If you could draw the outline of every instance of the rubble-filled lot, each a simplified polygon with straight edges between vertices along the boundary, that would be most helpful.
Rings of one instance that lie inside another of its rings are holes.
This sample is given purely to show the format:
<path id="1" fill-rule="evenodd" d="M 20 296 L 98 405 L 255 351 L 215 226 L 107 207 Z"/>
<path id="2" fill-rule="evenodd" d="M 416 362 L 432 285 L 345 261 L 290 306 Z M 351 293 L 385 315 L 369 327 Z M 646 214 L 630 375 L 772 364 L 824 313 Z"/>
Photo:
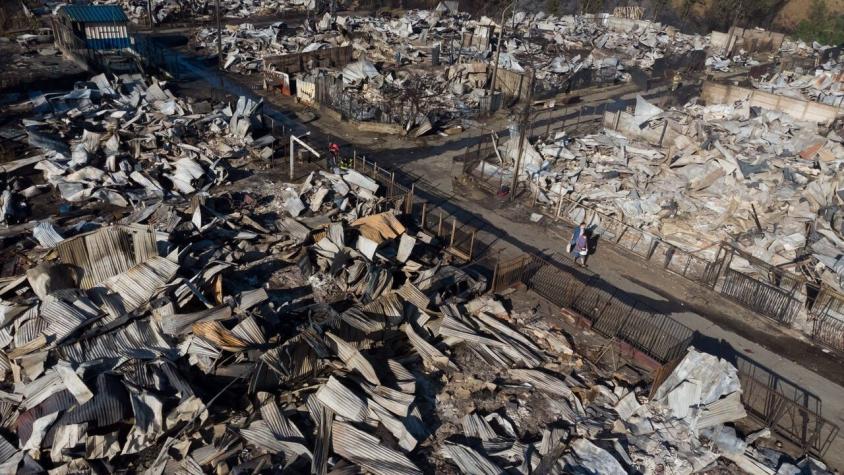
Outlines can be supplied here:
<path id="1" fill-rule="evenodd" d="M 211 0 L 95 0 L 93 4 L 117 5 L 123 8 L 130 20 L 136 23 L 149 24 L 150 18 L 154 24 L 161 24 L 176 21 L 185 21 L 208 20 L 213 19 L 216 14 L 216 2 Z M 227 18 L 242 18 L 278 14 L 282 12 L 297 11 L 303 12 L 314 7 L 314 2 L 309 0 L 222 0 L 219 3 L 222 15 Z"/>
<path id="2" fill-rule="evenodd" d="M 769 473 L 828 473 L 813 459 L 794 460 L 778 452 L 752 446 L 767 433 L 741 434 L 731 425 L 745 417 L 737 371 L 730 363 L 692 349 L 656 386 L 593 366 L 563 328 L 484 293 L 485 279 L 452 262 L 432 240 L 392 213 L 396 204 L 381 198 L 378 183 L 352 170 L 320 171 L 293 185 L 258 172 L 273 143 L 255 121 L 261 105 L 245 99 L 219 104 L 182 98 L 163 83 L 132 77 L 97 76 L 66 93 L 38 97 L 16 108 L 26 155 L 3 165 L 6 173 L 4 255 L 18 264 L 4 267 L 0 364 L 0 468 L 3 473 L 108 473 L 122 471 L 153 473 L 356 473 L 687 473 L 757 466 Z M 39 198 L 55 208 L 32 211 Z M 249 176 L 249 185 L 238 185 L 238 176 Z"/>
<path id="3" fill-rule="evenodd" d="M 840 107 L 844 106 L 844 61 L 841 56 L 831 55 L 827 61 L 820 64 L 815 68 L 807 70 L 777 72 L 754 83 L 755 88 L 780 95 L 832 105 Z M 828 47 L 824 47 L 816 44 L 809 55 L 818 59 Z"/>
<path id="4" fill-rule="evenodd" d="M 676 29 L 648 21 L 619 18 L 607 14 L 554 16 L 543 13 L 529 14 L 518 12 L 511 18 L 520 38 L 511 38 L 503 44 L 502 54 L 524 59 L 527 64 L 542 64 L 537 74 L 538 79 L 552 81 L 560 79 L 560 74 L 572 73 L 584 68 L 600 69 L 615 68 L 620 79 L 626 78 L 625 67 L 636 67 L 646 70 L 652 68 L 656 60 L 668 56 L 683 56 L 695 51 L 701 51 L 708 47 L 708 38 L 680 33 Z"/>
<path id="5" fill-rule="evenodd" d="M 598 15 L 558 17 L 519 13 L 507 21 L 505 37 L 500 43 L 500 54 L 496 53 L 499 26 L 489 17 L 474 19 L 466 14 L 454 14 L 444 7 L 433 10 L 411 10 L 396 18 L 344 15 L 333 18 L 327 13 L 316 21 L 293 29 L 281 23 L 259 28 L 251 24 L 231 25 L 223 32 L 224 69 L 242 75 L 256 74 L 266 70 L 269 83 L 278 82 L 276 72 L 289 74 L 289 81 L 312 85 L 327 77 L 340 86 L 325 94 L 327 105 L 356 120 L 371 120 L 402 125 L 407 131 L 417 127 L 428 130 L 428 122 L 445 127 L 449 121 L 478 115 L 487 96 L 493 65 L 516 75 L 506 81 L 502 76 L 495 83 L 507 95 L 522 96 L 530 75 L 528 68 L 535 69 L 535 84 L 538 94 L 561 92 L 569 88 L 573 77 L 586 70 L 596 71 L 581 80 L 587 84 L 610 83 L 629 80 L 628 67 L 650 69 L 656 60 L 668 56 L 682 57 L 707 46 L 706 38 L 684 35 L 655 23 L 640 21 L 620 22 L 612 17 Z M 272 57 L 351 46 L 354 63 L 338 68 L 322 68 L 319 64 L 305 65 L 304 70 L 276 71 Z M 199 52 L 216 50 L 217 31 L 211 27 L 196 32 L 192 42 Z"/>
<path id="6" fill-rule="evenodd" d="M 49 90 L 49 85 L 64 77 L 81 77 L 85 71 L 75 63 L 62 56 L 61 52 L 52 43 L 53 39 L 52 32 L 43 30 L 35 30 L 31 32 L 23 33 L 11 38 L 5 37 L 0 39 L 0 64 L 3 68 L 0 72 L 0 87 L 7 92 L 2 99 L 3 105 L 15 100 L 8 91 L 22 91 L 33 88 Z"/>
<path id="7" fill-rule="evenodd" d="M 541 202 L 556 203 L 560 194 L 592 206 L 635 227 L 645 229 L 686 250 L 714 256 L 718 241 L 734 242 L 763 261 L 786 266 L 809 253 L 813 259 L 807 268 L 811 278 L 839 286 L 838 258 L 843 245 L 839 214 L 840 165 L 844 159 L 843 139 L 834 131 L 792 119 L 788 114 L 748 107 L 746 103 L 704 106 L 692 104 L 665 111 L 639 98 L 634 114 L 619 113 L 619 120 L 599 133 L 574 138 L 562 133 L 528 148 L 524 161 L 524 173 Z M 516 138 L 501 144 L 504 169 L 493 163 L 478 164 L 476 172 L 490 176 L 509 172 L 518 153 Z M 571 216 L 575 222 L 583 217 Z"/>

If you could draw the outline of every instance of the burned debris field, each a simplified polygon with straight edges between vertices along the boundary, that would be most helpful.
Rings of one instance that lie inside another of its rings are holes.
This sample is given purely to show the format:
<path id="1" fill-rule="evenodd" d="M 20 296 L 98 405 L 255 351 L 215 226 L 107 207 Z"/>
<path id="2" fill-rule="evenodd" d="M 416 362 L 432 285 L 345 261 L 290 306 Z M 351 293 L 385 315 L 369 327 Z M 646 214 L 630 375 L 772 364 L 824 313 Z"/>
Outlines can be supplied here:
<path id="1" fill-rule="evenodd" d="M 440 2 L 416 9 L 301 0 L 205 2 L 109 0 L 84 4 L 23 3 L 4 18 L 11 29 L 0 37 L 0 239 L 0 474 L 579 474 L 828 475 L 844 468 L 840 360 L 844 348 L 841 165 L 844 161 L 841 49 L 766 30 L 740 28 L 700 35 L 647 19 L 641 6 L 618 7 L 613 13 L 564 14 L 516 4 L 486 14 L 461 10 L 458 2 Z"/>
<path id="2" fill-rule="evenodd" d="M 201 103 L 174 95 L 165 84 L 131 76 L 112 81 L 103 74 L 23 111 L 18 132 L 26 136 L 26 158 L 5 162 L 5 172 L 14 182 L 3 198 L 9 220 L 7 266 L 13 277 L 4 279 L 3 416 L 3 471 L 197 473 L 221 470 L 242 473 L 257 471 L 401 473 L 562 470 L 567 466 L 618 474 L 671 463 L 685 473 L 708 466 L 725 449 L 736 453 L 745 442 L 720 424 L 744 417 L 734 367 L 692 351 L 686 359 L 705 358 L 712 381 L 698 387 L 725 387 L 700 401 L 649 399 L 642 371 L 631 382 L 587 365 L 564 330 L 512 309 L 510 302 L 483 295 L 488 277 L 459 265 L 429 237 L 403 225 L 396 213 L 402 204 L 382 197 L 382 186 L 356 171 L 314 171 L 297 183 L 267 182 L 248 191 L 231 191 L 230 176 L 255 173 L 250 166 L 273 142 L 254 121 L 260 105 L 242 97 L 227 104 Z M 707 410 L 708 404 L 730 404 L 728 411 L 702 423 L 687 414 L 691 405 Z M 661 386 L 667 394 L 690 383 L 678 370 Z M 670 432 L 656 432 L 667 419 L 672 421 Z M 652 453 L 661 442 L 665 452 Z"/>

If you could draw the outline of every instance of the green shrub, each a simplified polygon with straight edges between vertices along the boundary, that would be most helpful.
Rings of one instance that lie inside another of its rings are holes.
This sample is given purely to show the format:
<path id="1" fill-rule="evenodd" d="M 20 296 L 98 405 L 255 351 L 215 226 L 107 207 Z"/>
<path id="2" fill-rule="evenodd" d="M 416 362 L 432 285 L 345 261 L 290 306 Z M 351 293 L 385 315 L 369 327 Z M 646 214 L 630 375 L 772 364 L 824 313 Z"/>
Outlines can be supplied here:
<path id="1" fill-rule="evenodd" d="M 844 15 L 840 14 L 834 15 L 830 12 L 824 0 L 813 0 L 809 18 L 800 22 L 795 31 L 795 35 L 799 38 L 807 42 L 816 41 L 822 44 L 831 45 L 839 45 L 844 44 Z"/>

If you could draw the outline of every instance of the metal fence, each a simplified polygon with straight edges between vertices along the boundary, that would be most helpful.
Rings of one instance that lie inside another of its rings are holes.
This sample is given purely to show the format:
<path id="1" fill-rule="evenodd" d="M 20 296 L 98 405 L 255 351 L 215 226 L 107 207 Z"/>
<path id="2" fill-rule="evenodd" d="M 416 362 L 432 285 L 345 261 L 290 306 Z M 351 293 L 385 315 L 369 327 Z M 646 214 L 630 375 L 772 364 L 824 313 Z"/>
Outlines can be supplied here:
<path id="1" fill-rule="evenodd" d="M 496 267 L 491 288 L 497 292 L 519 283 L 558 306 L 572 309 L 590 320 L 592 328 L 605 337 L 622 341 L 659 362 L 663 363 L 682 355 L 690 343 L 694 332 L 683 324 L 664 314 L 656 311 L 637 298 L 619 289 L 606 285 L 598 276 L 568 269 L 538 256 L 524 255 L 510 261 L 499 263 Z"/>
<path id="2" fill-rule="evenodd" d="M 606 338 L 622 341 L 659 362 L 668 363 L 682 357 L 694 337 L 694 332 L 683 324 L 668 316 L 652 309 L 631 295 L 604 285 L 596 275 L 579 275 L 541 257 L 525 254 L 508 261 L 499 261 L 495 267 L 490 289 L 496 293 L 520 283 L 561 308 L 570 308 L 590 320 L 592 329 Z M 742 386 L 742 401 L 750 416 L 797 445 L 802 452 L 822 457 L 839 433 L 839 427 L 820 415 L 820 400 L 799 387 L 760 367 L 740 354 L 736 365 Z"/>
<path id="3" fill-rule="evenodd" d="M 785 438 L 795 443 L 802 452 L 823 457 L 839 433 L 839 426 L 825 419 L 817 412 L 799 401 L 795 401 L 782 392 L 740 370 L 739 375 L 742 388 L 742 401 L 749 415 Z"/>
<path id="4" fill-rule="evenodd" d="M 421 204 L 420 214 L 418 222 L 422 230 L 446 245 L 446 251 L 455 256 L 467 262 L 472 261 L 475 256 L 475 243 L 478 229 L 460 222 L 456 217 L 451 215 L 442 209 L 425 202 Z"/>
<path id="5" fill-rule="evenodd" d="M 724 272 L 724 280 L 720 292 L 730 298 L 761 315 L 771 318 L 780 323 L 787 326 L 793 322 L 800 308 L 801 302 L 793 297 L 796 288 L 790 292 L 775 286 L 769 285 L 733 269 L 727 268 Z"/>

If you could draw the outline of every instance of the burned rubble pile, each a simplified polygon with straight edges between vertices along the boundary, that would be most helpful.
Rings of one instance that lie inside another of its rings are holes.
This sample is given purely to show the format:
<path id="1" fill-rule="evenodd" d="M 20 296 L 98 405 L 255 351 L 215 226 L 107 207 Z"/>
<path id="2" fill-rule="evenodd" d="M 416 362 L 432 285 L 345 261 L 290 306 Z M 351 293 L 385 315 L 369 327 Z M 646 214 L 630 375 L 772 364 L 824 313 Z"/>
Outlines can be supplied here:
<path id="1" fill-rule="evenodd" d="M 826 131 L 813 124 L 800 122 L 783 113 L 752 108 L 745 103 L 705 106 L 690 104 L 680 109 L 663 110 L 638 97 L 634 114 L 621 113 L 616 129 L 573 139 L 563 133 L 526 149 L 523 171 L 541 202 L 556 203 L 560 194 L 598 209 L 633 226 L 648 231 L 681 248 L 713 258 L 719 241 L 733 242 L 756 257 L 778 266 L 788 266 L 808 254 L 814 259 L 800 270 L 839 288 L 842 273 L 838 259 L 844 246 L 844 229 L 841 225 L 840 167 L 844 160 L 842 138 L 834 131 Z M 476 172 L 491 175 L 511 172 L 517 150 L 516 139 L 501 144 L 501 157 L 508 162 L 504 169 L 489 163 L 479 164 Z M 570 216 L 577 222 L 583 216 Z"/>
<path id="2" fill-rule="evenodd" d="M 321 49 L 351 46 L 354 63 L 342 68 L 308 68 L 290 73 L 289 79 L 314 85 L 326 75 L 341 85 L 340 90 L 325 95 L 336 103 L 327 104 L 344 114 L 356 114 L 356 120 L 375 120 L 406 125 L 408 130 L 424 124 L 423 116 L 435 123 L 474 116 L 488 92 L 489 74 L 493 65 L 518 74 L 528 74 L 523 64 L 536 64 L 536 85 L 540 91 L 562 91 L 575 73 L 584 69 L 596 70 L 599 78 L 589 81 L 608 83 L 627 80 L 626 67 L 651 68 L 657 59 L 669 55 L 682 55 L 705 48 L 705 39 L 684 35 L 650 22 L 623 20 L 608 16 L 551 17 L 518 13 L 515 17 L 516 31 L 506 30 L 499 55 L 494 51 L 498 43 L 489 32 L 501 30 L 492 19 L 485 17 L 475 20 L 464 14 L 453 14 L 446 10 L 409 10 L 400 17 L 337 16 L 334 20 L 327 13 L 312 25 L 308 24 L 291 31 L 281 23 L 262 28 L 247 24 L 229 26 L 223 34 L 224 68 L 237 74 L 248 75 L 266 71 L 270 77 L 279 72 L 270 59 L 277 56 L 317 51 Z M 215 50 L 217 32 L 212 27 L 196 32 L 192 42 L 199 49 Z M 408 104 L 417 104 L 422 110 L 404 110 Z M 396 93 L 396 89 L 413 92 L 414 97 Z M 363 73 L 361 80 L 348 78 Z"/>
<path id="3" fill-rule="evenodd" d="M 34 119 L 24 119 L 23 124 L 29 144 L 43 153 L 15 162 L 22 166 L 33 164 L 67 203 L 79 204 L 94 200 L 120 207 L 124 207 L 167 195 L 186 196 L 223 182 L 228 175 L 226 158 L 250 155 L 268 158 L 272 153 L 271 146 L 275 139 L 269 134 L 254 138 L 251 133 L 260 104 L 242 97 L 236 104 L 212 110 L 208 102 L 189 103 L 173 95 L 164 83 L 154 82 L 148 86 L 139 76 L 125 78 L 113 83 L 100 74 L 67 93 L 42 96 L 33 102 Z M 42 192 L 44 187 L 30 186 L 19 191 L 27 199 Z"/>
<path id="4" fill-rule="evenodd" d="M 66 94 L 33 99 L 32 119 L 23 120 L 36 155 L 3 165 L 8 176 L 38 165 L 60 204 L 72 204 L 78 211 L 4 229 L 4 246 L 25 257 L 17 274 L 2 277 L 3 316 L 0 331 L 0 473 L 254 473 L 270 471 L 325 473 L 469 473 L 534 472 L 661 473 L 689 473 L 724 461 L 783 469 L 794 460 L 749 446 L 761 433 L 742 438 L 729 424 L 745 416 L 736 369 L 727 362 L 692 349 L 648 395 L 643 385 L 603 374 L 582 360 L 565 333 L 540 320 L 525 321 L 484 292 L 485 279 L 454 265 L 427 235 L 414 232 L 393 213 L 396 203 L 381 197 L 379 184 L 354 170 L 319 171 L 297 184 L 262 181 L 261 187 L 227 185 L 221 169 L 268 145 L 250 125 L 259 105 L 242 98 L 232 105 L 213 106 L 181 99 L 159 83 L 99 76 Z M 530 419 L 544 407 L 554 416 Z"/>
<path id="5" fill-rule="evenodd" d="M 151 16 L 153 22 L 157 24 L 181 20 L 212 19 L 215 14 L 216 2 L 207 0 L 94 0 L 94 4 L 120 5 L 132 22 L 139 23 L 148 23 Z M 220 5 L 222 14 L 228 18 L 243 18 L 261 15 L 276 14 L 283 11 L 299 10 L 304 12 L 308 8 L 313 8 L 313 0 L 221 0 Z"/>
<path id="6" fill-rule="evenodd" d="M 353 62 L 340 68 L 313 68 L 296 74 L 296 82 L 315 84 L 318 79 L 330 76 L 334 85 L 327 105 L 358 121 L 374 120 L 402 125 L 423 133 L 431 129 L 431 122 L 445 124 L 453 120 L 473 116 L 477 113 L 480 97 L 486 96 L 487 70 L 485 63 L 461 63 L 448 66 L 432 65 L 432 48 L 437 49 L 459 36 L 467 16 L 427 10 L 411 10 L 399 18 L 391 20 L 377 17 L 338 16 L 333 23 L 327 13 L 313 29 L 309 26 L 299 28 L 292 34 L 280 23 L 262 29 L 246 24 L 229 27 L 224 34 L 223 45 L 225 53 L 224 69 L 238 74 L 249 75 L 266 69 L 270 77 L 278 72 L 271 60 L 274 56 L 318 51 L 327 48 L 351 46 Z M 212 29 L 202 29 L 195 35 L 194 44 L 201 48 L 215 48 L 217 33 Z M 474 45 L 459 49 L 459 54 L 468 57 L 481 55 L 490 56 L 488 51 L 481 53 Z"/>
<path id="7" fill-rule="evenodd" d="M 813 70 L 807 71 L 789 71 L 773 73 L 770 77 L 765 77 L 758 81 L 754 81 L 753 86 L 758 89 L 780 95 L 832 105 L 840 107 L 844 106 L 844 56 L 831 56 L 827 61 Z M 820 47 L 816 50 L 818 55 L 822 54 L 824 47 Z"/>
<path id="8" fill-rule="evenodd" d="M 592 69 L 606 71 L 619 80 L 626 80 L 625 68 L 636 67 L 645 70 L 651 69 L 657 59 L 668 56 L 683 56 L 695 51 L 701 51 L 708 47 L 708 38 L 695 35 L 686 35 L 672 28 L 648 21 L 619 18 L 607 14 L 555 16 L 543 13 L 529 14 L 518 11 L 512 20 L 523 39 L 512 38 L 503 43 L 502 55 L 506 55 L 511 68 L 519 70 L 518 60 L 522 57 L 527 64 L 544 64 L 537 68 L 537 78 L 543 82 L 559 82 L 581 69 Z"/>
<path id="9" fill-rule="evenodd" d="M 828 45 L 823 45 L 817 42 L 807 43 L 801 40 L 796 40 L 785 38 L 777 51 L 764 53 L 753 52 L 739 48 L 731 57 L 726 53 L 723 47 L 710 46 L 705 64 L 711 71 L 730 72 L 733 67 L 743 67 L 748 68 L 785 59 L 811 59 L 818 60 L 823 57 L 826 50 L 833 49 Z M 840 60 L 834 57 L 830 57 L 825 61 L 817 61 L 824 64 L 820 67 L 826 70 L 834 69 Z M 786 71 L 790 74 L 800 74 L 800 71 Z"/>
<path id="10" fill-rule="evenodd" d="M 223 33 L 224 68 L 240 74 L 250 74 L 262 70 L 262 58 L 293 53 L 305 53 L 325 48 L 352 45 L 354 52 L 352 57 L 378 63 L 417 64 L 430 59 L 430 48 L 432 43 L 456 38 L 467 20 L 466 16 L 426 10 L 409 10 L 401 18 L 391 19 L 368 16 L 337 16 L 333 22 L 328 12 L 313 25 L 307 24 L 291 30 L 281 22 L 262 28 L 249 24 L 229 25 Z M 194 35 L 193 44 L 199 48 L 216 49 L 217 31 L 213 28 L 202 28 Z"/>

